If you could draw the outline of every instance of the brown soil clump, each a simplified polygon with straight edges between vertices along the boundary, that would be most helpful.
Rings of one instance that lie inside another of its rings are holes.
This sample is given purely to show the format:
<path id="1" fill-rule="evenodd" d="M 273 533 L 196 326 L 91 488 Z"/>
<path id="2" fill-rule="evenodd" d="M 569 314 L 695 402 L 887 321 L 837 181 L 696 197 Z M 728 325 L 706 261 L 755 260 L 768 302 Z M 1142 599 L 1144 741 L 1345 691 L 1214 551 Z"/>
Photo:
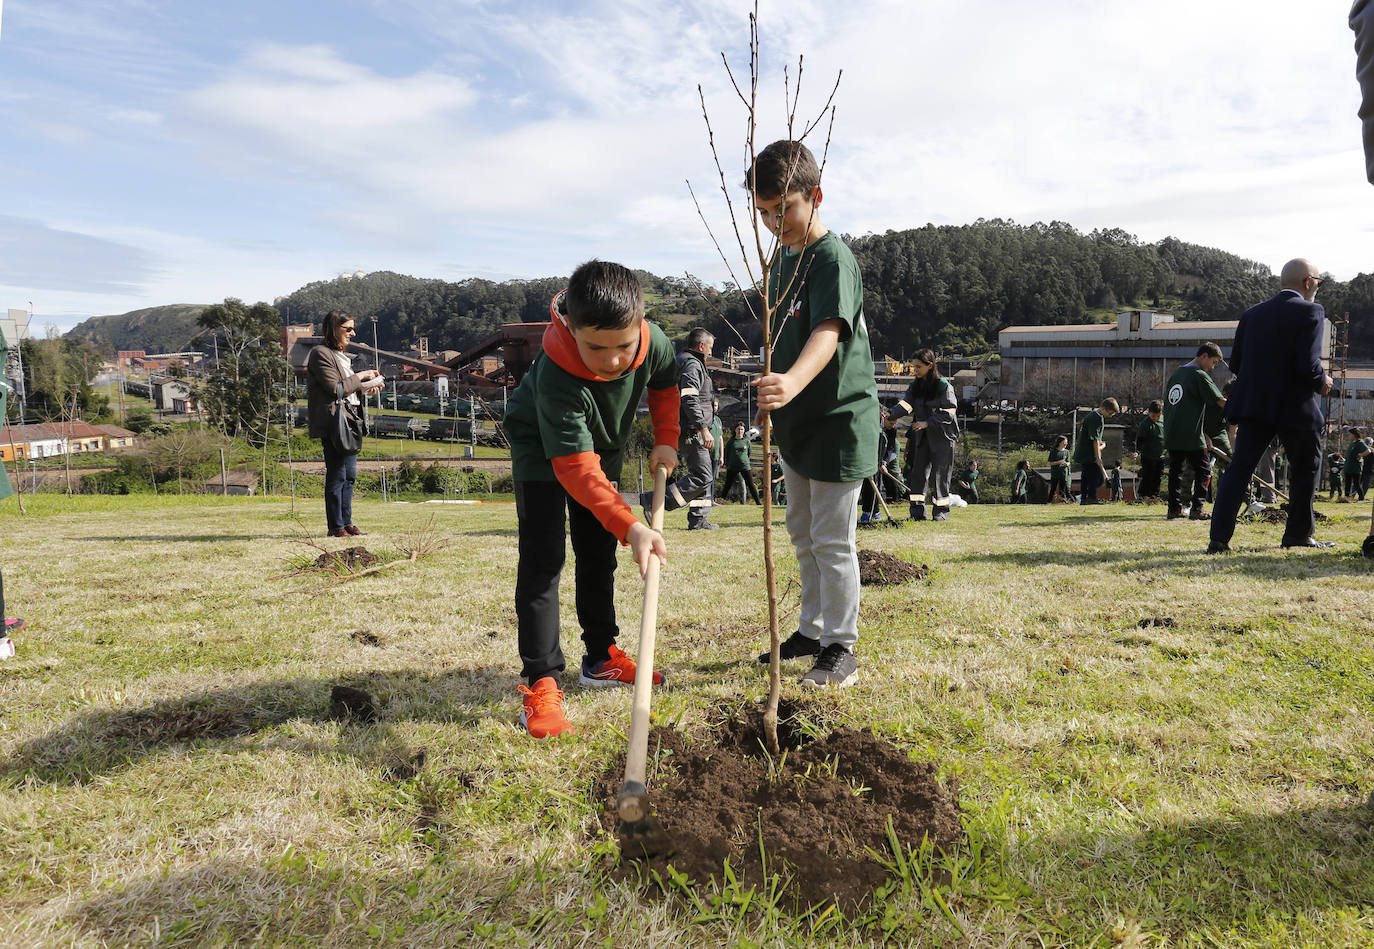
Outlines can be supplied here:
<path id="1" fill-rule="evenodd" d="M 313 568 L 321 570 L 337 569 L 340 564 L 349 569 L 364 569 L 379 563 L 379 558 L 362 546 L 354 546 L 322 554 L 314 560 Z"/>
<path id="2" fill-rule="evenodd" d="M 1261 522 L 1275 524 L 1285 524 L 1288 518 L 1288 512 L 1287 505 L 1285 504 L 1277 508 L 1269 507 L 1253 515 L 1243 515 L 1244 518 L 1254 522 Z M 1314 511 L 1314 521 L 1321 522 L 1329 520 L 1328 516 L 1319 511 Z"/>
<path id="3" fill-rule="evenodd" d="M 859 550 L 858 555 L 861 585 L 886 585 L 902 583 L 915 579 L 923 579 L 929 574 L 929 567 L 924 564 L 917 566 L 885 552 L 866 550 Z"/>
<path id="4" fill-rule="evenodd" d="M 353 721 L 369 724 L 378 722 L 379 714 L 375 699 L 366 690 L 344 685 L 335 685 L 331 690 L 331 702 L 330 717 L 336 720 Z"/>
<path id="5" fill-rule="evenodd" d="M 1142 629 L 1151 627 L 1170 628 L 1176 625 L 1175 620 L 1170 617 L 1147 617 L 1139 621 L 1137 626 Z"/>
<path id="6" fill-rule="evenodd" d="M 670 728 L 654 727 L 649 737 L 649 761 L 658 763 L 658 774 L 650 776 L 650 796 L 659 831 L 646 840 L 622 838 L 622 860 L 612 873 L 620 879 L 641 882 L 670 880 L 669 866 L 695 883 L 721 879 L 725 860 L 744 889 L 753 885 L 763 894 L 771 882 L 783 888 L 783 904 L 800 910 L 834 901 L 845 913 L 863 909 L 890 874 L 868 849 L 890 860 L 889 821 L 903 847 L 915 848 L 928 836 L 938 849 L 951 850 L 963 840 L 955 789 L 939 782 L 935 764 L 912 761 L 905 751 L 872 734 L 842 727 L 819 739 L 808 741 L 784 702 L 777 733 L 787 753 L 772 762 L 762 752 L 762 708 L 741 709 L 713 731 L 696 739 Z M 607 804 L 600 821 L 607 830 L 621 831 L 614 802 L 623 778 L 623 757 L 598 780 L 594 793 Z M 766 873 L 760 854 L 760 839 L 767 862 Z"/>

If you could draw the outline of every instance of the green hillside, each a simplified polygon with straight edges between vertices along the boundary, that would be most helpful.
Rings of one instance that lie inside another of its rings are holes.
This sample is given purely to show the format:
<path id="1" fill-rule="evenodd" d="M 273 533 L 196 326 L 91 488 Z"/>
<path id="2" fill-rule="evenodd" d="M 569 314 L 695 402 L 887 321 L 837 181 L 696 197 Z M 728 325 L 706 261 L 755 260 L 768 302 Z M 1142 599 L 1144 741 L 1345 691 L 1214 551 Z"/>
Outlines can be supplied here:
<path id="1" fill-rule="evenodd" d="M 199 331 L 195 322 L 207 304 L 172 304 L 141 309 L 122 314 L 93 317 L 79 324 L 66 334 L 70 338 L 88 340 L 102 349 L 117 350 L 145 350 L 151 353 L 164 352 L 179 352 L 188 349 L 190 341 Z"/>

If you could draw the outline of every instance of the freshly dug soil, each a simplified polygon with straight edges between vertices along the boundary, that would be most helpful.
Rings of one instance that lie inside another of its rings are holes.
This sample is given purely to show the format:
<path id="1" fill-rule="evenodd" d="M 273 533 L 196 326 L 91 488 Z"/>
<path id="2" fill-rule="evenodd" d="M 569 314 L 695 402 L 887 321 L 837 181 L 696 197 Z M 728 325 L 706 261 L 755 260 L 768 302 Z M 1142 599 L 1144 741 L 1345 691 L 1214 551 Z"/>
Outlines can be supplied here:
<path id="1" fill-rule="evenodd" d="M 917 566 L 885 552 L 866 550 L 859 550 L 858 555 L 861 585 L 890 585 L 925 578 L 929 572 L 929 567 L 924 564 Z"/>
<path id="2" fill-rule="evenodd" d="M 796 709 L 782 703 L 778 734 L 787 755 L 772 765 L 763 753 L 762 707 L 738 710 L 716 728 L 696 738 L 666 727 L 654 727 L 649 737 L 649 761 L 659 762 L 657 774 L 650 773 L 650 800 L 660 830 L 647 837 L 626 837 L 614 806 L 623 777 L 623 757 L 597 781 L 596 793 L 606 804 L 600 824 L 621 834 L 622 859 L 613 872 L 620 879 L 641 882 L 670 879 L 668 865 L 697 883 L 720 878 L 726 858 L 739 882 L 765 890 L 765 873 L 760 857 L 760 836 L 767 859 L 767 877 L 781 881 L 784 905 L 800 910 L 834 901 L 845 912 L 862 909 L 890 874 L 865 848 L 890 859 L 889 819 L 902 846 L 916 849 L 927 835 L 937 848 L 951 850 L 963 839 L 954 786 L 944 787 L 933 764 L 913 761 L 903 750 L 872 734 L 841 726 L 819 740 L 809 740 L 795 724 Z"/>
<path id="3" fill-rule="evenodd" d="M 1275 508 L 1267 508 L 1253 515 L 1242 515 L 1242 517 L 1256 523 L 1261 522 L 1277 524 L 1286 523 L 1288 516 L 1287 504 Z M 1319 522 L 1327 521 L 1329 517 L 1320 511 L 1314 511 L 1314 521 Z"/>
<path id="4" fill-rule="evenodd" d="M 340 563 L 350 569 L 363 569 L 374 565 L 379 562 L 378 558 L 363 546 L 355 546 L 321 554 L 315 561 L 313 567 L 320 570 L 333 569 Z"/>

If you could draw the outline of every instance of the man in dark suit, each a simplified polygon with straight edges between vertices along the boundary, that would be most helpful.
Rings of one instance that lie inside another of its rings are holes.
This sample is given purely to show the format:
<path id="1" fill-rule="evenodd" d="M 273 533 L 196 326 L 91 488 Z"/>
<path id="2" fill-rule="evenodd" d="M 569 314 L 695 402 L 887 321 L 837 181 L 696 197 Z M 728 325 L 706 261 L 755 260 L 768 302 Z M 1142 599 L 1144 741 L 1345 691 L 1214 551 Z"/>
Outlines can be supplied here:
<path id="1" fill-rule="evenodd" d="M 1281 547 L 1331 547 L 1331 543 L 1314 539 L 1313 502 L 1315 480 L 1321 453 L 1321 430 L 1325 422 L 1318 397 L 1329 392 L 1333 381 L 1319 361 L 1325 310 L 1313 302 L 1321 281 L 1317 268 L 1304 259 L 1294 259 L 1282 267 L 1280 294 L 1245 311 L 1238 324 L 1229 365 L 1236 376 L 1223 414 L 1238 425 L 1233 459 L 1222 479 L 1213 512 L 1208 553 L 1228 551 L 1244 489 L 1268 443 L 1276 436 L 1285 449 L 1291 469 L 1289 510 Z"/>
<path id="2" fill-rule="evenodd" d="M 1367 177 L 1374 184 L 1374 0 L 1354 0 L 1349 16 L 1349 25 L 1355 34 L 1356 64 L 1356 76 L 1361 88 L 1362 99 L 1358 114 L 1362 121 Z M 1362 546 L 1363 557 L 1374 559 L 1374 518 L 1372 518 L 1370 532 Z"/>

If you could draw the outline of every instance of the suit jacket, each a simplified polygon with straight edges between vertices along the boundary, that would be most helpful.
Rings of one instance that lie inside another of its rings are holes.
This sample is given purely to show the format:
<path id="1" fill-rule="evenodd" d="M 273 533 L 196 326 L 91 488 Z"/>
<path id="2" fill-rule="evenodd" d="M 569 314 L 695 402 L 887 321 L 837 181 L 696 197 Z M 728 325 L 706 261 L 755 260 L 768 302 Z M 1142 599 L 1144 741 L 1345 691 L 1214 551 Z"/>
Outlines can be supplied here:
<path id="1" fill-rule="evenodd" d="M 353 395 L 361 388 L 361 380 L 356 372 L 345 377 L 338 363 L 335 350 L 324 344 L 313 347 L 307 359 L 307 395 L 308 433 L 310 437 L 324 439 L 331 421 L 337 383 L 342 382 L 345 396 Z M 360 399 L 360 412 L 366 420 L 366 410 Z"/>
<path id="2" fill-rule="evenodd" d="M 1291 290 L 1283 290 L 1276 296 L 1245 311 L 1238 324 L 1229 364 L 1236 375 L 1223 413 L 1228 420 L 1237 422 L 1250 420 L 1267 422 L 1279 428 L 1318 429 L 1324 422 L 1318 395 L 1325 382 L 1325 371 L 1319 356 L 1325 310 Z"/>
<path id="3" fill-rule="evenodd" d="M 1362 99 L 1358 114 L 1362 121 L 1364 147 L 1368 179 L 1374 184 L 1374 0 L 1355 0 L 1349 15 L 1349 25 L 1355 34 L 1356 64 L 1356 78 L 1360 85 Z"/>

